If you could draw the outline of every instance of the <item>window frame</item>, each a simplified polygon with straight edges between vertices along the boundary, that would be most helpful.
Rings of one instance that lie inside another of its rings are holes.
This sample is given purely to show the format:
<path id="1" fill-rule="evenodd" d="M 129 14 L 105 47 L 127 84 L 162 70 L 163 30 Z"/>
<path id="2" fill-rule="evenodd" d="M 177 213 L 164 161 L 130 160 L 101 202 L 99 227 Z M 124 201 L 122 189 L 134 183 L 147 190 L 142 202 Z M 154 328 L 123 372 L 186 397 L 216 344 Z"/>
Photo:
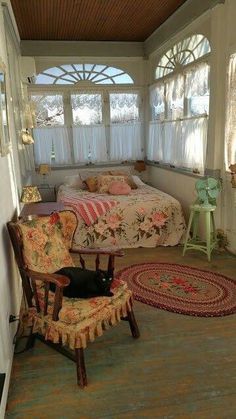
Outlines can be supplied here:
<path id="1" fill-rule="evenodd" d="M 46 95 L 61 94 L 63 98 L 64 116 L 64 125 L 54 126 L 55 127 L 66 127 L 72 130 L 73 124 L 72 108 L 70 100 L 71 100 L 71 94 L 93 94 L 100 93 L 103 99 L 102 116 L 102 124 L 104 124 L 106 132 L 108 153 L 110 149 L 110 134 L 109 130 L 111 126 L 110 115 L 110 110 L 109 93 L 133 93 L 139 95 L 139 121 L 143 126 L 144 116 L 143 104 L 145 95 L 145 90 L 143 86 L 135 86 L 134 84 L 120 85 L 107 85 L 97 84 L 91 85 L 91 83 L 82 83 L 75 85 L 46 85 L 32 84 L 28 86 L 28 96 L 30 101 L 32 95 Z M 86 163 L 79 164 L 75 163 L 72 134 L 69 137 L 71 149 L 72 163 L 60 165 L 52 165 L 52 169 L 73 168 L 83 167 L 87 165 Z M 122 163 L 124 161 L 110 160 L 106 162 L 96 162 L 92 163 L 93 167 L 106 166 Z M 144 135 L 144 129 L 141 127 L 141 135 Z M 135 157 L 131 162 L 136 161 Z M 145 138 L 144 140 L 144 146 L 145 144 Z"/>
<path id="2" fill-rule="evenodd" d="M 164 87 L 164 91 L 165 115 L 164 119 L 160 120 L 160 122 L 168 122 L 180 120 L 184 120 L 188 119 L 201 117 L 205 116 L 209 116 L 209 114 L 202 114 L 195 116 L 189 116 L 188 114 L 189 108 L 188 99 L 185 95 L 186 91 L 185 88 L 186 78 L 186 74 L 188 70 L 195 67 L 200 64 L 206 63 L 210 68 L 210 53 L 209 53 L 189 64 L 185 66 L 181 67 L 181 69 L 175 70 L 173 72 L 155 80 L 156 81 L 149 86 L 149 95 L 152 88 L 153 90 L 157 86 L 163 83 Z M 174 79 L 179 75 L 183 75 L 184 79 L 184 87 L 183 110 L 183 117 L 179 118 L 168 118 L 167 115 L 166 87 L 168 80 Z M 150 100 L 149 102 L 149 122 L 158 122 L 159 120 L 152 118 L 153 113 L 151 107 Z"/>
<path id="3" fill-rule="evenodd" d="M 209 66 L 209 82 L 210 80 L 210 69 L 211 71 L 210 60 L 211 52 L 210 52 L 185 65 L 179 66 L 169 73 L 161 77 L 156 78 L 156 70 L 158 65 L 155 66 L 154 72 L 154 76 L 155 80 L 149 87 L 149 106 L 148 110 L 149 118 L 149 126 L 154 123 L 161 124 L 161 126 L 169 122 L 187 121 L 193 119 L 199 119 L 204 117 L 209 119 L 210 109 L 208 113 L 205 113 L 197 115 L 189 115 L 189 109 L 190 107 L 189 100 L 186 94 L 186 75 L 191 69 L 196 67 L 204 63 Z M 177 76 L 181 74 L 184 78 L 183 95 L 183 116 L 178 118 L 168 118 L 167 111 L 167 103 L 166 86 L 169 80 L 176 80 Z M 156 119 L 153 117 L 155 113 L 151 104 L 151 90 L 156 88 L 159 85 L 164 85 L 164 118 Z M 194 167 L 190 169 L 189 167 L 181 166 L 176 166 L 171 163 L 160 162 L 153 160 L 147 160 L 151 164 L 177 171 L 181 171 L 184 173 L 193 173 L 198 175 L 203 173 L 197 170 Z M 210 95 L 210 86 L 209 88 L 209 97 Z M 158 62 L 160 62 L 160 58 Z M 210 99 L 209 104 L 210 106 Z"/>

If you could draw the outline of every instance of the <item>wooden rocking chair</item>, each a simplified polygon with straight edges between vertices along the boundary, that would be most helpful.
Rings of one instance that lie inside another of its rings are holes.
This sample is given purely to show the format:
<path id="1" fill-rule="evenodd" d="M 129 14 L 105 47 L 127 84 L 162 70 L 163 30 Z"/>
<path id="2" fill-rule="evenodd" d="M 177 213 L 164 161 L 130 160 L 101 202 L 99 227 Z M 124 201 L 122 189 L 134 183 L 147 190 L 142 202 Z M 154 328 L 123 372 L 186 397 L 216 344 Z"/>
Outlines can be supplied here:
<path id="1" fill-rule="evenodd" d="M 16 259 L 22 280 L 23 289 L 26 297 L 28 308 L 28 316 L 32 325 L 32 332 L 28 341 L 28 346 L 32 348 L 37 337 L 77 363 L 77 380 L 79 387 L 87 386 L 87 380 L 84 357 L 84 348 L 98 336 L 102 335 L 105 329 L 115 325 L 121 320 L 128 320 L 133 338 L 138 338 L 140 334 L 134 315 L 132 307 L 132 293 L 124 282 L 114 279 L 112 289 L 113 297 L 97 297 L 89 299 L 70 299 L 63 296 L 63 289 L 71 282 L 67 277 L 53 273 L 64 266 L 74 266 L 70 253 L 78 253 L 81 266 L 85 269 L 85 262 L 84 255 L 95 255 L 95 268 L 98 269 L 100 264 L 100 255 L 106 255 L 108 259 L 108 269 L 114 271 L 114 258 L 123 256 L 123 251 L 119 250 L 97 249 L 86 249 L 75 251 L 70 249 L 77 224 L 76 215 L 71 211 L 63 211 L 46 217 L 39 217 L 29 221 L 9 222 L 7 226 L 11 239 Z M 50 283 L 54 283 L 56 287 L 54 294 L 49 289 Z M 67 352 L 66 346 L 73 350 Z"/>

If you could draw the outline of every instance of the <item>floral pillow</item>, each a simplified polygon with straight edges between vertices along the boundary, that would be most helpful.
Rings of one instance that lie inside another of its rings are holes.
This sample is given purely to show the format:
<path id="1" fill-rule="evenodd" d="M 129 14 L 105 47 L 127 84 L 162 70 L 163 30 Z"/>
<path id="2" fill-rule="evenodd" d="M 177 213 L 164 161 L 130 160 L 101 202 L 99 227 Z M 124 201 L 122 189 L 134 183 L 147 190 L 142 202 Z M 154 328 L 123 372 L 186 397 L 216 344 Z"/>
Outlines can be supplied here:
<path id="1" fill-rule="evenodd" d="M 98 181 L 96 176 L 93 176 L 86 178 L 85 181 L 84 181 L 90 193 L 91 192 L 96 192 L 98 188 Z"/>
<path id="2" fill-rule="evenodd" d="M 62 222 L 60 221 L 60 217 L 58 213 L 55 213 L 50 216 L 34 218 L 33 220 L 17 223 L 21 232 L 23 243 L 23 254 L 25 263 L 29 269 L 39 272 L 52 273 L 66 266 L 75 266 L 67 247 L 68 243 L 63 239 L 62 228 Z"/>
<path id="3" fill-rule="evenodd" d="M 137 189 L 137 186 L 133 179 L 134 178 L 130 175 L 128 170 L 124 171 L 126 170 L 112 170 L 114 171 L 110 171 L 110 175 L 113 176 L 123 176 L 125 181 L 131 188 L 132 189 Z"/>
<path id="4" fill-rule="evenodd" d="M 102 175 L 98 177 L 98 192 L 101 193 L 108 193 L 109 187 L 111 183 L 115 181 L 120 182 L 125 182 L 125 177 L 123 176 Z"/>

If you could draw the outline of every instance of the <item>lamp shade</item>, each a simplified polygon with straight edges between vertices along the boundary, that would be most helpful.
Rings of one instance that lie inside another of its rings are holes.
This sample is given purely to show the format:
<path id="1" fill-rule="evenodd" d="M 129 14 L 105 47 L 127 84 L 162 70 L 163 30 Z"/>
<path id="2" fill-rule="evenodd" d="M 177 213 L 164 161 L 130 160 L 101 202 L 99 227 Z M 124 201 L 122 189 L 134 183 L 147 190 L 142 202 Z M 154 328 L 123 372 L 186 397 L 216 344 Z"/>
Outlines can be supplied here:
<path id="1" fill-rule="evenodd" d="M 42 199 L 37 186 L 26 186 L 22 188 L 21 202 L 26 203 L 33 203 L 42 201 Z"/>
<path id="2" fill-rule="evenodd" d="M 51 169 L 51 167 L 47 164 L 40 164 L 39 167 L 39 174 L 42 175 L 46 175 L 50 173 Z"/>
<path id="3" fill-rule="evenodd" d="M 137 160 L 134 165 L 134 169 L 139 172 L 145 171 L 146 169 L 146 165 L 144 161 L 142 160 Z"/>

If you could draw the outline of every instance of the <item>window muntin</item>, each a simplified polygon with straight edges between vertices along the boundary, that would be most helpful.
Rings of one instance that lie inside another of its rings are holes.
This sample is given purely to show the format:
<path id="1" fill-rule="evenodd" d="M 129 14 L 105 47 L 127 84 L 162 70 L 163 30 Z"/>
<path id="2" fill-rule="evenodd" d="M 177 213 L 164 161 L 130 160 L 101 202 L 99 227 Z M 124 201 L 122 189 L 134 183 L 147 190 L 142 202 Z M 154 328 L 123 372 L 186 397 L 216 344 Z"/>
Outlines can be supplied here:
<path id="1" fill-rule="evenodd" d="M 110 119 L 111 123 L 128 123 L 137 122 L 139 119 L 139 95 L 136 93 L 109 93 L 110 109 Z"/>
<path id="2" fill-rule="evenodd" d="M 125 160 L 129 159 L 134 160 L 144 158 L 143 129 L 140 120 L 140 93 L 136 91 L 124 91 L 111 92 L 107 89 L 86 92 L 85 90 L 78 91 L 66 89 L 63 94 L 50 93 L 38 94 L 36 88 L 31 95 L 31 100 L 34 105 L 37 121 L 37 127 L 34 131 L 36 138 L 34 146 L 36 165 L 46 161 L 53 165 L 62 165 L 77 163 L 94 163 Z M 63 120 L 64 126 L 58 124 L 54 118 L 58 118 L 58 105 L 55 109 L 53 98 L 60 96 L 60 106 L 63 110 Z M 56 112 L 53 116 L 48 110 Z"/>
<path id="3" fill-rule="evenodd" d="M 67 64 L 56 67 L 53 67 L 45 70 L 37 76 L 35 84 L 75 84 L 81 81 L 85 81 L 97 84 L 133 84 L 134 82 L 130 75 L 125 72 L 121 69 L 104 65 L 92 64 Z"/>
<path id="4" fill-rule="evenodd" d="M 33 94 L 31 96 L 32 104 L 35 110 L 35 114 L 36 122 L 37 127 L 60 126 L 64 126 L 64 115 L 63 96 L 59 94 L 49 94 L 45 95 Z"/>
<path id="5" fill-rule="evenodd" d="M 71 101 L 73 121 L 73 125 L 93 125 L 102 123 L 102 94 L 94 94 L 84 93 L 82 94 L 71 94 Z"/>
<path id="6" fill-rule="evenodd" d="M 149 127 L 148 149 L 147 151 L 149 159 L 174 166 L 203 173 L 204 168 L 206 152 L 209 106 L 209 66 L 204 56 L 210 52 L 210 46 L 208 40 L 201 35 L 195 35 L 182 41 L 175 45 L 163 55 L 158 64 L 156 71 L 157 84 L 150 89 L 151 121 Z"/>
<path id="7" fill-rule="evenodd" d="M 163 77 L 171 73 L 176 70 L 179 70 L 185 66 L 193 62 L 207 54 L 211 52 L 209 42 L 205 36 L 198 34 L 196 34 L 183 40 L 176 44 L 163 55 L 160 60 L 157 66 L 155 78 L 158 79 Z"/>

